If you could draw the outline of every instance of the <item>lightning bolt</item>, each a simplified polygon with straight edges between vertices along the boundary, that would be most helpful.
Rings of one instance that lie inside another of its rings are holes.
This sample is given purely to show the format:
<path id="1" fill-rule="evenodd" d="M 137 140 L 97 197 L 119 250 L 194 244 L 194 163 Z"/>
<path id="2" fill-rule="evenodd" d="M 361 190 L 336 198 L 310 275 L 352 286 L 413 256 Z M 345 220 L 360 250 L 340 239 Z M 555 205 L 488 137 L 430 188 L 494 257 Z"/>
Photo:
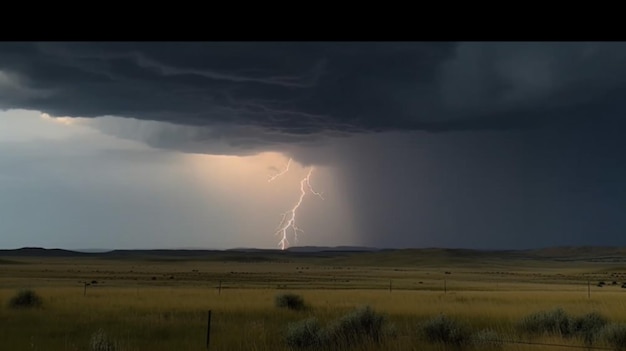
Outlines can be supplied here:
<path id="1" fill-rule="evenodd" d="M 292 159 L 290 158 L 287 163 L 286 167 L 280 172 L 274 175 L 269 177 L 268 182 L 271 182 L 277 178 L 285 174 L 289 169 Z"/>
<path id="2" fill-rule="evenodd" d="M 298 234 L 305 232 L 296 225 L 296 218 L 297 212 L 302 203 L 307 191 L 323 200 L 323 197 L 321 193 L 315 191 L 311 185 L 310 181 L 311 175 L 313 171 L 313 167 L 311 167 L 308 172 L 306 177 L 300 181 L 300 196 L 296 204 L 288 211 L 282 214 L 282 218 L 276 230 L 275 235 L 282 237 L 278 244 L 282 250 L 283 250 L 289 246 L 288 233 L 292 231 L 294 236 L 294 240 L 297 244 Z M 270 182 L 288 171 L 291 160 L 290 158 L 286 167 L 282 172 L 280 172 L 269 179 Z"/>

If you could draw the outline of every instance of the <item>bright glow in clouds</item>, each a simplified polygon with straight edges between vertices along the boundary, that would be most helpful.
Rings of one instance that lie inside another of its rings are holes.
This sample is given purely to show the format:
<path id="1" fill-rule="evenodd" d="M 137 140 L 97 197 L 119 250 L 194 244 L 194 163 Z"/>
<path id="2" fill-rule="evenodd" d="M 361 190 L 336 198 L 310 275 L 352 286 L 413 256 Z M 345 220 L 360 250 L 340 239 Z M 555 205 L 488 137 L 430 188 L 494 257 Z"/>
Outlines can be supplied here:
<path id="1" fill-rule="evenodd" d="M 280 213 L 279 225 L 274 234 L 280 235 L 279 248 L 284 249 L 290 246 L 288 235 L 293 231 L 295 239 L 302 228 L 307 228 L 307 245 L 353 245 L 351 216 L 344 199 L 333 197 L 326 201 L 303 201 L 307 192 L 322 198 L 322 193 L 315 191 L 311 183 L 319 184 L 322 188 L 331 190 L 337 186 L 332 169 L 325 167 L 309 167 L 305 167 L 279 153 L 267 152 L 252 156 L 219 156 L 188 154 L 184 156 L 190 166 L 196 170 L 199 179 L 204 179 L 205 188 L 229 206 L 237 209 L 233 217 L 234 221 L 242 226 L 241 232 L 255 233 L 257 237 L 248 239 L 250 243 L 258 242 L 272 228 L 276 228 L 276 217 L 268 214 L 273 213 Z M 258 177 L 264 172 L 271 171 L 267 179 L 276 179 L 268 186 L 263 177 Z M 267 247 L 267 243 L 258 243 L 253 247 Z M 233 193 L 244 194 L 233 199 Z M 286 166 L 278 167 L 273 165 L 289 165 L 289 173 Z M 316 179 L 311 180 L 313 172 Z M 299 187 L 299 192 L 293 193 Z M 286 212 L 285 207 L 291 208 Z M 296 226 L 296 214 L 298 221 Z"/>
<path id="2" fill-rule="evenodd" d="M 354 236 L 354 220 L 343 185 L 339 184 L 336 168 L 318 165 L 310 176 L 310 168 L 277 152 L 265 152 L 247 156 L 231 156 L 183 153 L 152 148 L 144 143 L 103 133 L 92 127 L 92 118 L 55 117 L 35 111 L 9 110 L 0 113 L 0 205 L 0 248 L 15 248 L 29 246 L 58 247 L 71 249 L 92 248 L 118 249 L 155 248 L 202 248 L 223 249 L 243 247 L 274 248 L 275 242 L 271 235 L 285 210 L 299 202 L 302 188 L 308 193 L 312 185 L 331 195 L 324 201 L 300 201 L 297 215 L 298 227 L 307 229 L 306 239 L 299 244 L 320 246 L 359 245 Z M 288 163 L 290 170 L 280 176 L 280 181 L 267 182 L 269 178 L 283 170 Z M 114 121 L 122 129 L 133 121 L 119 118 Z"/>
<path id="3" fill-rule="evenodd" d="M 77 118 L 65 117 L 53 117 L 46 113 L 41 113 L 41 118 L 48 121 L 51 121 L 67 125 L 71 125 L 81 121 L 82 119 Z"/>

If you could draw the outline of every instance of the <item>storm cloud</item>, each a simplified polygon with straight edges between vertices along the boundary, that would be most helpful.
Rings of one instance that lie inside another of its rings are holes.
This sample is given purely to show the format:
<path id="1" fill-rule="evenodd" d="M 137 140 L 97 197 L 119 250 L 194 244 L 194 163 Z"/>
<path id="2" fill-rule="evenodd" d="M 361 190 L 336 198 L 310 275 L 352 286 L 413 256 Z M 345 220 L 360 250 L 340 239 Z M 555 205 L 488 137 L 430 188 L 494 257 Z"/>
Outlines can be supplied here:
<path id="1" fill-rule="evenodd" d="M 626 89 L 626 74 L 622 68 L 626 58 L 626 43 L 418 43 L 406 42 L 356 43 L 327 42 L 277 43 L 147 43 L 0 43 L 0 107 L 38 110 L 57 116 L 87 117 L 112 116 L 167 122 L 171 124 L 204 127 L 205 131 L 165 128 L 151 136 L 150 143 L 172 148 L 193 141 L 208 141 L 223 137 L 234 148 L 262 149 L 264 145 L 291 144 L 329 135 L 402 130 L 446 131 L 527 128 L 551 124 L 572 124 L 587 119 L 620 118 L 616 110 Z"/>
<path id="2" fill-rule="evenodd" d="M 216 155 L 253 155 L 273 150 L 293 157 L 301 164 L 329 166 L 353 213 L 345 219 L 356 231 L 352 244 L 390 247 L 441 246 L 504 248 L 578 244 L 626 244 L 623 234 L 626 224 L 621 213 L 626 210 L 626 168 L 624 132 L 626 128 L 626 43 L 610 42 L 222 42 L 0 43 L 0 108 L 34 110 L 58 117 L 67 117 L 111 136 L 138 141 L 163 150 Z M 0 133 L 0 138 L 10 138 L 11 132 Z M 341 232 L 341 224 L 333 225 L 333 230 Z"/>

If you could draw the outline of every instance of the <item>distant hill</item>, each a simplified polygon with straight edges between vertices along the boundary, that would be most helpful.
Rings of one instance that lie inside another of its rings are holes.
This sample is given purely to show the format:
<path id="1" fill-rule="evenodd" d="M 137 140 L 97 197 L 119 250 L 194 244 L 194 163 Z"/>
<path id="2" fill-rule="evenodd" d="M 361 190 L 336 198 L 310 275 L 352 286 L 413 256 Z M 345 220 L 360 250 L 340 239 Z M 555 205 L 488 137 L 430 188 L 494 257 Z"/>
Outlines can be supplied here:
<path id="1" fill-rule="evenodd" d="M 331 252 L 335 251 L 346 252 L 368 252 L 379 251 L 382 249 L 375 248 L 355 246 L 343 246 L 331 247 L 309 246 L 304 246 L 300 247 L 291 247 L 286 249 L 287 251 L 292 252 Z"/>
<path id="2" fill-rule="evenodd" d="M 55 248 L 56 249 L 48 249 L 36 247 L 25 247 L 20 249 L 10 250 L 0 250 L 0 256 L 13 257 L 69 257 L 84 256 L 89 254 L 85 253 L 67 250 Z"/>
<path id="3" fill-rule="evenodd" d="M 173 250 L 162 249 L 154 250 L 115 250 L 103 252 L 81 252 L 59 249 L 49 249 L 34 247 L 28 247 L 12 250 L 0 250 L 0 258 L 21 257 L 95 257 L 115 259 L 141 259 L 159 261 L 205 260 L 227 262 L 283 262 L 287 260 L 314 258 L 323 258 L 327 264 L 374 265 L 392 266 L 397 265 L 418 265 L 442 262 L 461 264 L 471 262 L 497 262 L 503 260 L 532 260 L 606 262 L 626 262 L 626 247 L 593 247 L 589 246 L 573 247 L 556 247 L 526 250 L 488 250 L 437 248 L 403 249 L 383 249 L 351 246 L 325 247 L 293 247 L 286 250 L 268 249 L 241 248 L 226 250 L 179 249 Z"/>
<path id="4" fill-rule="evenodd" d="M 76 249 L 71 251 L 73 251 L 87 253 L 100 253 L 112 251 L 114 250 L 110 249 L 105 249 L 91 248 L 87 248 L 85 249 Z"/>
<path id="5" fill-rule="evenodd" d="M 591 246 L 572 246 L 568 247 L 552 247 L 533 250 L 528 250 L 527 252 L 536 256 L 540 257 L 564 260 L 576 260 L 585 259 L 597 261 L 616 261 L 614 260 L 626 261 L 626 247 Z"/>

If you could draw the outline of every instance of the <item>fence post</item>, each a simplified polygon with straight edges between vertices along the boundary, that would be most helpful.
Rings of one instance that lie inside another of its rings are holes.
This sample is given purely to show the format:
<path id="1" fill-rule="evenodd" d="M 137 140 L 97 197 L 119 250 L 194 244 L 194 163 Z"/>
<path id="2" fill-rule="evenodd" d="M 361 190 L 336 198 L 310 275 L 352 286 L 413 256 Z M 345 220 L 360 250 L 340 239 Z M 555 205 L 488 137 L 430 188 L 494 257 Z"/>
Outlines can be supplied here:
<path id="1" fill-rule="evenodd" d="M 392 290 L 392 280 L 390 280 L 389 283 L 389 291 L 391 294 Z"/>
<path id="2" fill-rule="evenodd" d="M 219 282 L 218 293 L 218 295 L 221 295 L 222 283 L 221 279 Z"/>
<path id="3" fill-rule="evenodd" d="M 588 297 L 590 300 L 590 280 L 588 280 Z"/>
<path id="4" fill-rule="evenodd" d="M 209 349 L 210 337 L 211 316 L 212 312 L 213 311 L 209 310 L 208 313 L 207 329 L 206 340 L 206 347 L 207 351 Z"/>
<path id="5" fill-rule="evenodd" d="M 444 281 L 444 294 L 447 294 L 447 283 L 445 278 Z"/>

